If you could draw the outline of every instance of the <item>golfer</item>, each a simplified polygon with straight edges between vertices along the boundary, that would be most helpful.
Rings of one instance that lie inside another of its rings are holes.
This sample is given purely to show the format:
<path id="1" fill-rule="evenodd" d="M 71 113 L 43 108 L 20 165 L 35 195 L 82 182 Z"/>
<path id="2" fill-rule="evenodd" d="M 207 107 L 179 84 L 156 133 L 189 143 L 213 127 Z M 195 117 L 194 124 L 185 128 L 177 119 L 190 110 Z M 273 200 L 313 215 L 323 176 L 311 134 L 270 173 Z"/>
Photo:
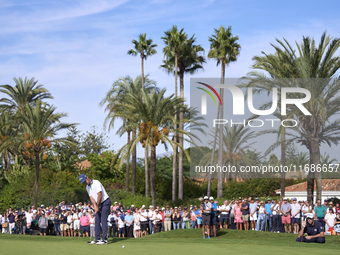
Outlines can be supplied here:
<path id="1" fill-rule="evenodd" d="M 296 240 L 298 242 L 317 243 L 325 243 L 324 233 L 324 229 L 320 222 L 316 220 L 314 220 L 313 216 L 309 215 L 308 215 L 305 223 L 305 227 L 301 229 Z M 306 232 L 308 236 L 303 236 Z"/>
<path id="2" fill-rule="evenodd" d="M 92 241 L 91 244 L 107 244 L 107 230 L 108 232 L 107 220 L 110 210 L 111 202 L 108 195 L 105 190 L 102 184 L 97 180 L 92 179 L 88 178 L 85 174 L 79 175 L 79 180 L 82 184 L 86 182 L 86 189 L 89 195 L 90 200 L 93 206 L 95 215 L 95 240 Z M 100 241 L 100 231 L 102 227 L 102 238 Z"/>

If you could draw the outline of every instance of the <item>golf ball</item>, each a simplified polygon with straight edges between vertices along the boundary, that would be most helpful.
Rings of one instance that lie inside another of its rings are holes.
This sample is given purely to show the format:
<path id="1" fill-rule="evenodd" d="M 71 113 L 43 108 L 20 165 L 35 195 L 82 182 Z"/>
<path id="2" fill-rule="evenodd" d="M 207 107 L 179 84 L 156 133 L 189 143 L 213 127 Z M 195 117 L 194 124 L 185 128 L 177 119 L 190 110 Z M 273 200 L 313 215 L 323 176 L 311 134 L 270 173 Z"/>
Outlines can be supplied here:
<path id="1" fill-rule="evenodd" d="M 122 248 L 125 248 L 125 246 L 122 246 Z"/>

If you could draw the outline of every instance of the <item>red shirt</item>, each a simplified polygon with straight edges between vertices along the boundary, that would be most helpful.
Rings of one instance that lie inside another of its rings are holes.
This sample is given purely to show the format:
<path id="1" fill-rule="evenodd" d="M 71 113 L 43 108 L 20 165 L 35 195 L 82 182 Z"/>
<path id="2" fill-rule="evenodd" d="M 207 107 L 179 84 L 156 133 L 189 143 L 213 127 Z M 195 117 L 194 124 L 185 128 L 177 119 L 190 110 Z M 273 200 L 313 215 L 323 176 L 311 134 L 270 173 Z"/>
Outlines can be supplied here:
<path id="1" fill-rule="evenodd" d="M 163 211 L 159 211 L 159 213 L 162 217 L 162 221 L 160 222 L 164 222 L 165 217 L 164 216 L 164 212 Z"/>

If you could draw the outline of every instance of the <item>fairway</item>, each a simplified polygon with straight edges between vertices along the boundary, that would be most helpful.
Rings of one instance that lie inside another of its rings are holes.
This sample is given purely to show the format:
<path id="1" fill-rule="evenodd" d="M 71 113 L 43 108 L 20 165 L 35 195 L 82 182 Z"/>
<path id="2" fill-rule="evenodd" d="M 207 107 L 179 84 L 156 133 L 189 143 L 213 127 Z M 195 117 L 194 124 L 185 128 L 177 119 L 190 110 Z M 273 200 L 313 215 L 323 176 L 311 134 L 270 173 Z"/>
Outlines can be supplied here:
<path id="1" fill-rule="evenodd" d="M 297 235 L 289 234 L 266 233 L 250 231 L 224 230 L 220 230 L 218 238 L 206 239 L 202 239 L 201 230 L 197 229 L 193 230 L 177 230 L 153 235 L 138 239 L 128 239 L 108 238 L 109 245 L 90 245 L 86 243 L 90 238 L 65 238 L 50 236 L 45 237 L 37 236 L 7 235 L 0 235 L 0 240 L 1 254 L 37 254 L 37 252 L 49 253 L 49 255 L 66 253 L 79 254 L 93 253 L 98 254 L 109 254 L 112 252 L 119 252 L 119 254 L 130 254 L 134 253 L 143 254 L 172 254 L 176 255 L 181 254 L 219 254 L 223 252 L 243 252 L 246 254 L 299 254 L 303 253 L 318 254 L 339 254 L 340 240 L 339 236 L 326 236 L 326 244 L 313 244 L 299 243 L 295 242 Z M 121 246 L 125 246 L 124 250 Z"/>

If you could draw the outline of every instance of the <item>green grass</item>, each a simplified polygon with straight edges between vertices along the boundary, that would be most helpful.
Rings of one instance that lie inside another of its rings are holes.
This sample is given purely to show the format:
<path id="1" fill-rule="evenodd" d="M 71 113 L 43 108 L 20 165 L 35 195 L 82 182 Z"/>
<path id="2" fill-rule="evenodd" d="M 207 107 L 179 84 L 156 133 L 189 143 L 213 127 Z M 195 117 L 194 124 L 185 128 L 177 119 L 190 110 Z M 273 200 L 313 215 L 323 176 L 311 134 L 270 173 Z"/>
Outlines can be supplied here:
<path id="1" fill-rule="evenodd" d="M 298 235 L 260 232 L 251 231 L 221 230 L 218 238 L 206 239 L 202 239 L 201 229 L 193 230 L 178 230 L 160 233 L 142 238 L 138 239 L 127 239 L 109 238 L 109 245 L 93 245 L 85 244 L 90 238 L 66 238 L 51 236 L 44 237 L 38 236 L 31 236 L 0 234 L 0 240 L 1 254 L 23 254 L 27 255 L 41 253 L 52 255 L 55 254 L 85 254 L 89 253 L 100 254 L 112 254 L 110 253 L 129 254 L 135 253 L 142 254 L 170 254 L 174 255 L 185 254 L 215 254 L 235 252 L 241 252 L 254 255 L 276 254 L 339 254 L 340 240 L 340 236 L 326 236 L 326 244 L 312 244 L 300 243 L 294 242 Z M 125 246 L 124 250 L 121 246 Z"/>

